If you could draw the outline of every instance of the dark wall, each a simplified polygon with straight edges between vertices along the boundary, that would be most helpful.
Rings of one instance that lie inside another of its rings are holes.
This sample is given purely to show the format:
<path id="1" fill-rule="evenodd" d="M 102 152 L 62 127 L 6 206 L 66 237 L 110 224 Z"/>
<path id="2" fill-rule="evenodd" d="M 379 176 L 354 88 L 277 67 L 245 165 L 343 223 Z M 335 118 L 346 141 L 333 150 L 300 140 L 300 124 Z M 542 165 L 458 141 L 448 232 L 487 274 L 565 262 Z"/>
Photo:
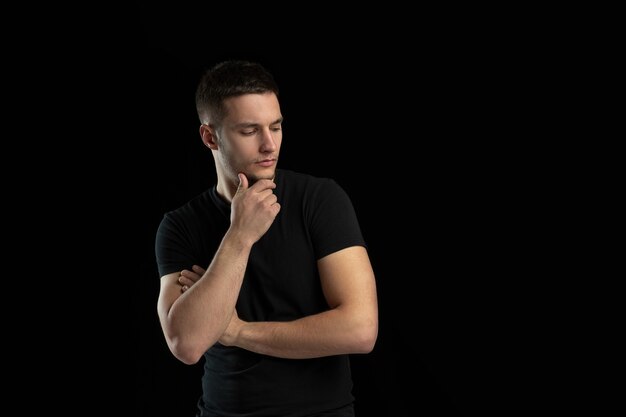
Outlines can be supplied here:
<path id="1" fill-rule="evenodd" d="M 158 323 L 156 308 L 159 281 L 153 251 L 155 231 L 164 212 L 176 207 L 215 182 L 213 159 L 200 140 L 194 104 L 195 86 L 203 68 L 228 58 L 258 60 L 274 74 L 281 89 L 281 105 L 285 118 L 280 166 L 336 179 L 351 196 L 365 236 L 377 279 L 380 309 L 380 331 L 377 346 L 370 355 L 352 356 L 357 416 L 469 415 L 497 410 L 506 413 L 516 405 L 502 400 L 508 393 L 506 377 L 512 370 L 505 352 L 510 344 L 504 322 L 511 277 L 519 277 L 524 269 L 506 249 L 511 234 L 523 226 L 510 223 L 512 176 L 507 166 L 512 147 L 507 140 L 518 133 L 505 123 L 506 81 L 492 66 L 480 64 L 489 55 L 455 42 L 443 49 L 436 48 L 435 37 L 403 43 L 411 33 L 398 33 L 394 43 L 371 35 L 335 37 L 331 42 L 295 36 L 287 42 L 290 33 L 247 35 L 243 41 L 235 40 L 238 34 L 211 25 L 215 17 L 199 19 L 195 11 L 143 9 L 141 19 L 139 98 L 135 120 L 141 126 L 139 142 L 143 150 L 138 191 L 141 197 L 139 272 L 135 285 L 137 416 L 192 416 L 200 389 L 200 365 L 191 368 L 177 361 L 168 350 Z"/>

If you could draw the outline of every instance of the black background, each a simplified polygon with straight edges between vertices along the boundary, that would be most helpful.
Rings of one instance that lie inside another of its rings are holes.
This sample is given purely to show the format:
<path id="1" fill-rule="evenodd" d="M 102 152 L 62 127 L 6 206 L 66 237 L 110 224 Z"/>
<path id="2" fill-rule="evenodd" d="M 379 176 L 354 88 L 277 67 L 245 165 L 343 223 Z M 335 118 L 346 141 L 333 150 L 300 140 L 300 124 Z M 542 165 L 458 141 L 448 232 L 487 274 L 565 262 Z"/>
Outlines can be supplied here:
<path id="1" fill-rule="evenodd" d="M 155 312 L 159 281 L 154 255 L 154 236 L 161 217 L 215 182 L 213 159 L 200 140 L 193 94 L 202 69 L 228 58 L 258 60 L 274 74 L 281 90 L 281 108 L 285 118 L 280 167 L 335 179 L 350 194 L 368 245 L 379 291 L 380 329 L 377 344 L 372 354 L 352 356 L 357 416 L 384 416 L 512 414 L 529 402 L 518 396 L 527 343 L 517 335 L 519 312 L 516 307 L 524 286 L 526 249 L 520 243 L 530 227 L 527 204 L 517 169 L 524 152 L 520 97 L 528 86 L 518 75 L 520 65 L 491 34 L 470 38 L 441 29 L 424 31 L 405 21 L 383 36 L 365 21 L 354 32 L 332 17 L 304 27 L 278 25 L 276 21 L 240 15 L 222 15 L 203 10 L 143 5 L 139 27 L 137 96 L 139 100 L 132 117 L 140 127 L 136 144 L 141 150 L 136 192 L 139 197 L 139 272 L 133 291 L 136 345 L 136 412 L 138 416 L 192 416 L 200 389 L 201 365 L 189 367 L 177 361 L 167 349 Z"/>

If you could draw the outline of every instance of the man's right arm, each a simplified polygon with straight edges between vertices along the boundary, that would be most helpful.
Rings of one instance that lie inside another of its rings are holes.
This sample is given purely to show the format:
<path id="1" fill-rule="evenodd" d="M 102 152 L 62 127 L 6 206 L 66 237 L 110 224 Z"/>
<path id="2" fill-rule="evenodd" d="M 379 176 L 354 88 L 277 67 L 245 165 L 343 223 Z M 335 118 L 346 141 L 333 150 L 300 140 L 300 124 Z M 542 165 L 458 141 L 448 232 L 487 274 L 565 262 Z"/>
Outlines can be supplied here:
<path id="1" fill-rule="evenodd" d="M 182 294 L 178 279 L 181 273 L 173 273 L 161 277 L 161 285 L 157 308 L 162 328 L 168 345 L 171 351 L 178 359 L 187 364 L 194 364 L 200 359 L 204 352 L 216 342 L 226 329 L 232 315 L 243 279 L 251 246 L 244 243 L 238 238 L 227 234 L 218 249 L 212 262 L 206 272 L 195 285 Z"/>
<path id="2" fill-rule="evenodd" d="M 231 225 L 206 271 L 196 283 L 186 291 L 182 292 L 178 280 L 180 272 L 164 275 L 161 279 L 161 285 L 157 308 L 162 329 L 169 348 L 178 359 L 187 364 L 195 364 L 209 348 L 219 340 L 229 323 L 233 313 L 242 283 L 252 245 L 268 230 L 280 209 L 272 190 L 276 186 L 270 180 L 260 180 L 248 189 L 247 178 L 241 174 L 241 184 L 233 199 L 231 206 Z"/>

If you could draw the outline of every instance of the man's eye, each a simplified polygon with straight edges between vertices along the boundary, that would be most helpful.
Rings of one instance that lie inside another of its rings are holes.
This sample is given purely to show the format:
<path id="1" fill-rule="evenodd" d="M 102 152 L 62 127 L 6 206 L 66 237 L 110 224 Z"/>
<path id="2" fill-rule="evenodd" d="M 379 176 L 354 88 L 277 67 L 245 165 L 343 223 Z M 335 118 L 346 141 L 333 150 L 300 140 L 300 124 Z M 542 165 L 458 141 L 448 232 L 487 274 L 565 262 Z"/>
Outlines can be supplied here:
<path id="1" fill-rule="evenodd" d="M 283 128 L 280 126 L 275 126 L 277 127 L 272 127 L 271 130 L 276 132 L 281 130 Z"/>
<path id="2" fill-rule="evenodd" d="M 240 132 L 244 135 L 245 135 L 249 136 L 255 134 L 256 131 L 255 130 L 251 130 L 247 131 L 248 130 Z"/>

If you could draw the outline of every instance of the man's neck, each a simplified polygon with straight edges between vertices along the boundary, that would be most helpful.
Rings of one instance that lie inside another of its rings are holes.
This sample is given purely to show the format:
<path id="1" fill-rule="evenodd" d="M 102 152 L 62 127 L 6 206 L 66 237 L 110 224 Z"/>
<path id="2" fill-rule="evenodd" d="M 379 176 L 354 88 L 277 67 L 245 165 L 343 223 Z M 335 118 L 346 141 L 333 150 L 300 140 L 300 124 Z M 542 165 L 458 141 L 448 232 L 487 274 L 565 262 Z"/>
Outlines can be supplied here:
<path id="1" fill-rule="evenodd" d="M 237 189 L 237 186 L 233 184 L 228 184 L 227 180 L 220 179 L 218 178 L 216 189 L 218 195 L 227 202 L 231 203 Z"/>

